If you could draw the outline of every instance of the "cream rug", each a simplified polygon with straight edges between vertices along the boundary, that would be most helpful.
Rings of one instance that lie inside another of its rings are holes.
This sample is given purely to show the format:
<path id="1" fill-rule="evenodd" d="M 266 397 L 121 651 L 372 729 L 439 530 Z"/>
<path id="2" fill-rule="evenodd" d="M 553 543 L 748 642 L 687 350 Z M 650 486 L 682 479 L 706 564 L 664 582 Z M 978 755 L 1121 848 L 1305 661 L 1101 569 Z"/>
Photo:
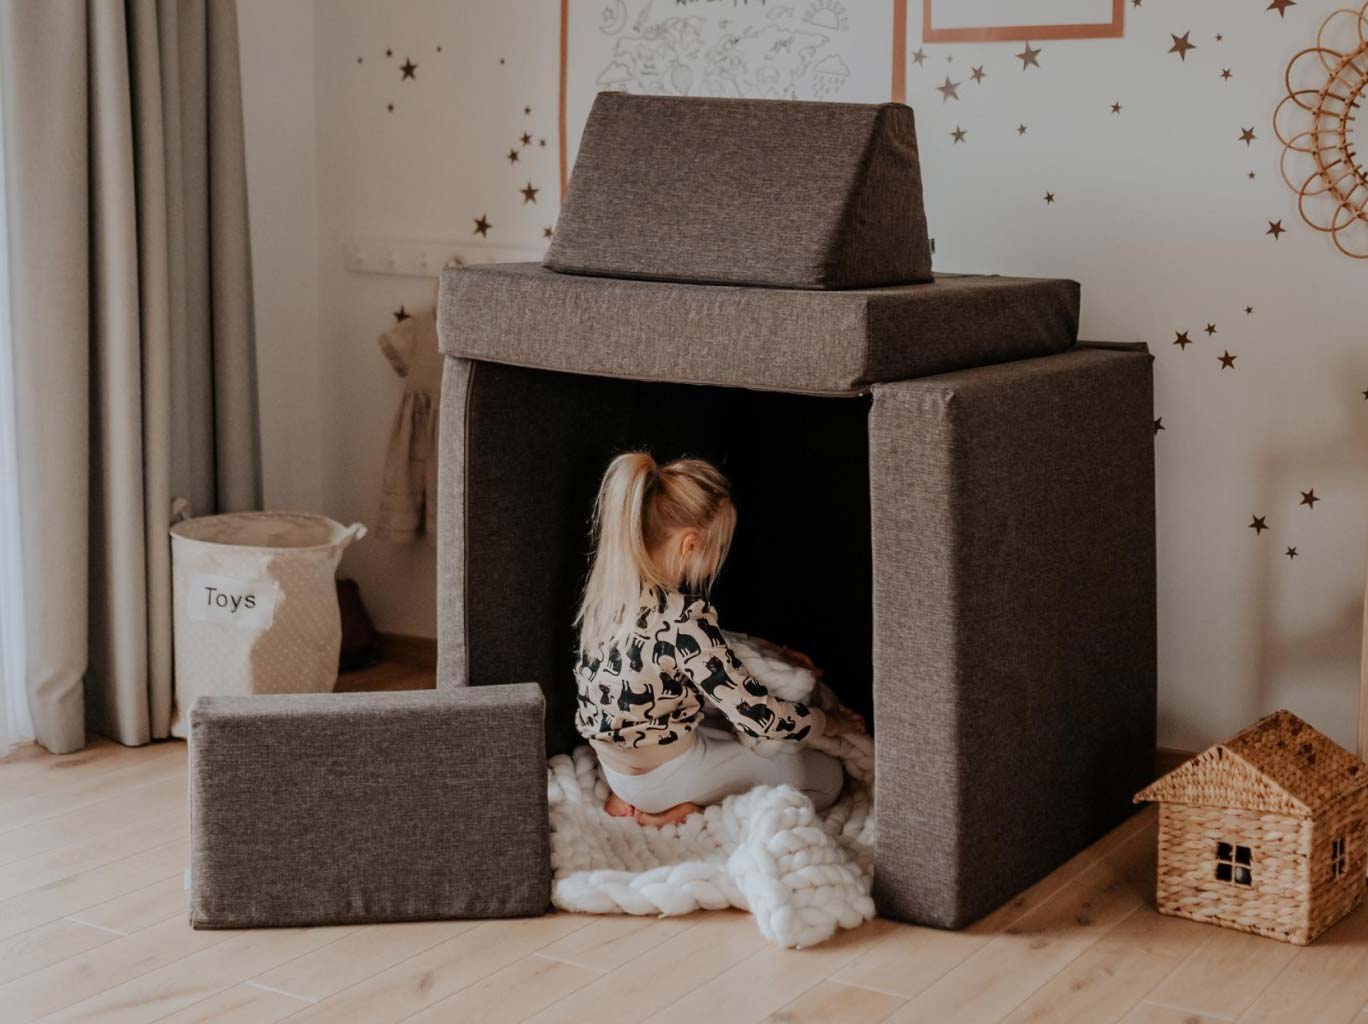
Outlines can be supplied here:
<path id="1" fill-rule="evenodd" d="M 554 905 L 563 911 L 675 916 L 701 909 L 739 908 L 750 911 L 765 938 L 784 947 L 806 947 L 825 941 L 839 928 L 854 928 L 875 915 L 871 892 L 875 820 L 872 807 L 873 749 L 869 736 L 819 738 L 813 745 L 843 759 L 849 776 L 845 794 L 826 812 L 817 815 L 808 799 L 790 787 L 758 787 L 709 807 L 676 826 L 642 827 L 630 818 L 612 818 L 602 810 L 609 791 L 589 746 L 550 759 L 548 772 Z M 741 634 L 729 634 L 729 641 L 753 676 L 785 700 L 808 700 L 820 707 L 835 706 L 831 692 L 808 671 L 767 655 Z M 776 740 L 750 744 L 763 753 Z"/>

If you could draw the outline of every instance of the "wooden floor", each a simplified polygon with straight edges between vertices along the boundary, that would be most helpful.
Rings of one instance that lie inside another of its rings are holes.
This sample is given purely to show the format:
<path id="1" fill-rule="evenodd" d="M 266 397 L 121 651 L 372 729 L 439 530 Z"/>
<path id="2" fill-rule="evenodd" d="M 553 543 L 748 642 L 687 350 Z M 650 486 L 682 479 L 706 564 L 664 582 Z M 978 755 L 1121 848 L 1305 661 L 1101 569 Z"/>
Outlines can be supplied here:
<path id="1" fill-rule="evenodd" d="M 1306 950 L 1162 916 L 1152 908 L 1154 824 L 1149 812 L 1138 816 L 978 925 L 954 934 L 878 920 L 811 950 L 786 952 L 764 944 L 747 915 L 730 911 L 663 920 L 554 914 L 537 919 L 250 931 L 193 932 L 186 924 L 182 873 L 186 862 L 185 747 L 173 742 L 132 750 L 99 740 L 84 752 L 59 759 L 25 747 L 0 762 L 0 1020 L 113 1024 L 270 1021 L 469 1022 L 747 1024 L 751 1022 L 1048 1022 L 1177 1024 L 1235 1021 L 1368 1024 L 1368 911 L 1361 909 Z"/>

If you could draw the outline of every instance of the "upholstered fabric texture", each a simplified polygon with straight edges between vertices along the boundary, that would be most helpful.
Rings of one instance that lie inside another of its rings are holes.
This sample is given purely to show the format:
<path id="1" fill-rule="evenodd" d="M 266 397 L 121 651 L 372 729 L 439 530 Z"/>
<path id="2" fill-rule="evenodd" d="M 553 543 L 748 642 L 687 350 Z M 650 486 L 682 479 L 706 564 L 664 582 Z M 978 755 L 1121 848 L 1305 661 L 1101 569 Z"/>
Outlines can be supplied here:
<path id="1" fill-rule="evenodd" d="M 444 271 L 438 324 L 441 349 L 448 355 L 564 371 L 688 383 L 707 383 L 801 392 L 850 393 L 875 382 L 923 376 L 979 365 L 1060 352 L 1075 344 L 1078 323 L 1080 287 L 1073 281 L 982 276 L 942 276 L 927 284 L 833 292 L 717 286 L 583 277 L 555 273 L 535 264 L 485 264 Z"/>
<path id="2" fill-rule="evenodd" d="M 600 91 L 588 117 L 545 266 L 563 272 L 681 281 L 827 289 L 897 284 L 931 279 L 931 256 L 923 204 L 913 111 L 900 103 L 875 105 L 635 95 Z"/>
<path id="3" fill-rule="evenodd" d="M 285 926 L 540 914 L 550 903 L 550 868 L 542 694 L 534 684 L 437 692 L 201 698 L 191 712 L 190 759 L 191 843 L 191 924 L 198 928 Z"/>
<path id="4" fill-rule="evenodd" d="M 1150 778 L 1155 738 L 1156 630 L 1152 386 L 1148 353 L 1080 348 L 1073 353 L 876 386 L 869 427 L 873 530 L 877 844 L 875 894 L 882 914 L 954 928 L 967 924 L 1029 885 L 1128 815 L 1128 795 Z"/>

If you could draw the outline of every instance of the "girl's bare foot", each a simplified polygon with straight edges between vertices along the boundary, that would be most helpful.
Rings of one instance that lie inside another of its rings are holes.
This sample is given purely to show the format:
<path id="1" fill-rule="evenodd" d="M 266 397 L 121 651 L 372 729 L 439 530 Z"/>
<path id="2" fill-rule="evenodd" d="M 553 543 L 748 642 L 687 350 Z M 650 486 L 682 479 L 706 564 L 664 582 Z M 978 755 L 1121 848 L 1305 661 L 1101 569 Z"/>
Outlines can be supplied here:
<path id="1" fill-rule="evenodd" d="M 694 813 L 701 812 L 702 807 L 692 802 L 686 802 L 674 806 L 662 812 L 654 814 L 642 811 L 636 811 L 635 818 L 638 824 L 645 826 L 660 827 L 672 824 L 678 824 Z"/>
<path id="2" fill-rule="evenodd" d="M 610 794 L 603 808 L 608 815 L 615 817 L 630 817 L 638 813 L 636 808 L 622 799 L 614 793 Z"/>

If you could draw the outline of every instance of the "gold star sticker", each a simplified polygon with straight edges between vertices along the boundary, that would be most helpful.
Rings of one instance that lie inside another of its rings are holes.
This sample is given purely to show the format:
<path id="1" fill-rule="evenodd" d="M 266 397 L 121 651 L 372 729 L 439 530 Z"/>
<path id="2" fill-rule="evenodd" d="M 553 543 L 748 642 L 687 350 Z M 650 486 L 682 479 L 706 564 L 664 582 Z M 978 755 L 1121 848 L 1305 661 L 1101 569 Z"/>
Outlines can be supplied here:
<path id="1" fill-rule="evenodd" d="M 417 65 L 412 62 L 410 58 L 406 58 L 405 62 L 401 67 L 402 75 L 401 80 L 411 79 L 415 79 L 415 74 Z"/>
<path id="2" fill-rule="evenodd" d="M 1189 50 L 1196 48 L 1196 44 L 1191 43 L 1189 39 L 1190 32 L 1186 32 L 1180 37 L 1170 32 L 1173 43 L 1168 53 L 1177 53 L 1184 62 L 1186 54 Z"/>
<path id="3" fill-rule="evenodd" d="M 1276 10 L 1279 14 L 1281 18 L 1285 17 L 1285 9 L 1295 5 L 1295 0 L 1273 0 L 1269 4 L 1266 10 Z"/>
<path id="4" fill-rule="evenodd" d="M 1227 68 L 1223 68 L 1221 72 L 1220 71 L 1220 76 L 1223 80 L 1227 80 L 1231 79 L 1232 75 L 1231 69 Z"/>
<path id="5" fill-rule="evenodd" d="M 1315 503 L 1321 499 L 1316 496 L 1313 489 L 1304 492 L 1300 492 L 1301 498 L 1299 505 L 1304 505 L 1314 509 Z"/>
<path id="6" fill-rule="evenodd" d="M 1248 527 L 1255 530 L 1256 536 L 1269 528 L 1266 524 L 1266 516 L 1252 516 L 1252 520 Z"/>
<path id="7" fill-rule="evenodd" d="M 547 226 L 542 229 L 543 236 L 546 240 L 552 238 L 553 234 L 553 227 Z"/>
<path id="8" fill-rule="evenodd" d="M 916 65 L 920 65 L 924 64 L 927 58 L 926 53 L 921 49 L 919 49 L 912 54 L 913 63 Z"/>
<path id="9" fill-rule="evenodd" d="M 1159 417 L 1154 420 L 1154 433 L 1156 434 L 1160 431 L 1166 429 L 1162 422 L 1163 418 Z"/>
<path id="10" fill-rule="evenodd" d="M 981 83 L 986 76 L 982 66 L 978 66 L 973 68 L 971 72 L 971 78 L 977 83 Z"/>
<path id="11" fill-rule="evenodd" d="M 1230 354 L 1227 349 L 1218 359 L 1221 364 L 1222 370 L 1229 368 L 1234 368 L 1234 363 L 1237 356 Z"/>
<path id="12" fill-rule="evenodd" d="M 487 237 L 489 231 L 492 226 L 484 214 L 479 218 L 475 219 L 475 228 L 473 233 L 478 234 L 483 237 Z"/>
<path id="13" fill-rule="evenodd" d="M 1039 67 L 1038 56 L 1042 51 L 1041 49 L 1033 49 L 1027 41 L 1024 51 L 1014 56 L 1023 61 L 1023 66 L 1022 70 L 1024 71 L 1030 66 L 1034 66 Z"/>
<path id="14" fill-rule="evenodd" d="M 1281 219 L 1274 221 L 1268 221 L 1269 226 L 1265 234 L 1272 235 L 1276 240 L 1286 229 L 1282 227 Z"/>
<path id="15" fill-rule="evenodd" d="M 525 205 L 528 203 L 535 203 L 537 195 L 540 190 L 532 185 L 533 184 L 529 181 L 525 188 L 520 191 L 523 196 Z"/>
<path id="16" fill-rule="evenodd" d="M 407 313 L 405 306 L 401 305 L 397 310 L 391 311 L 396 323 L 400 323 L 410 318 L 411 314 Z"/>
<path id="17" fill-rule="evenodd" d="M 1298 556 L 1298 552 L 1296 548 L 1289 546 L 1286 550 L 1286 555 L 1289 559 L 1293 559 Z"/>
<path id="18" fill-rule="evenodd" d="M 523 133 L 520 137 L 521 143 L 524 147 L 529 145 L 532 141 L 532 136 L 527 133 Z"/>
<path id="19" fill-rule="evenodd" d="M 1118 102 L 1114 102 L 1111 106 L 1111 112 L 1114 114 L 1119 114 L 1122 110 L 1122 105 Z"/>
<path id="20" fill-rule="evenodd" d="M 943 103 L 948 101 L 950 98 L 959 99 L 957 93 L 958 83 L 953 83 L 947 75 L 944 85 L 936 88 L 943 94 Z"/>
<path id="21" fill-rule="evenodd" d="M 1244 128 L 1241 133 L 1237 141 L 1242 141 L 1248 147 L 1256 137 L 1252 127 L 1249 128 Z"/>
<path id="22" fill-rule="evenodd" d="M 964 141 L 968 133 L 957 125 L 954 131 L 950 133 L 954 140 L 952 144 L 957 144 Z"/>
<path id="23" fill-rule="evenodd" d="M 1214 335 L 1217 331 L 1216 325 L 1212 323 L 1208 323 L 1204 329 L 1209 336 Z"/>
<path id="24" fill-rule="evenodd" d="M 516 163 L 520 157 L 516 149 L 510 149 L 507 157 L 510 163 Z"/>
<path id="25" fill-rule="evenodd" d="M 1024 135 L 1027 131 L 1029 127 L 1023 123 L 1018 125 L 1017 132 L 1019 136 Z"/>
<path id="26" fill-rule="evenodd" d="M 1044 201 L 1047 205 L 1055 203 L 1055 195 L 1051 192 L 1047 192 L 1044 196 Z"/>
<path id="27" fill-rule="evenodd" d="M 1178 345 L 1184 352 L 1187 345 L 1192 344 L 1192 342 L 1188 335 L 1188 330 L 1181 332 L 1175 332 L 1175 339 L 1172 344 Z"/>

